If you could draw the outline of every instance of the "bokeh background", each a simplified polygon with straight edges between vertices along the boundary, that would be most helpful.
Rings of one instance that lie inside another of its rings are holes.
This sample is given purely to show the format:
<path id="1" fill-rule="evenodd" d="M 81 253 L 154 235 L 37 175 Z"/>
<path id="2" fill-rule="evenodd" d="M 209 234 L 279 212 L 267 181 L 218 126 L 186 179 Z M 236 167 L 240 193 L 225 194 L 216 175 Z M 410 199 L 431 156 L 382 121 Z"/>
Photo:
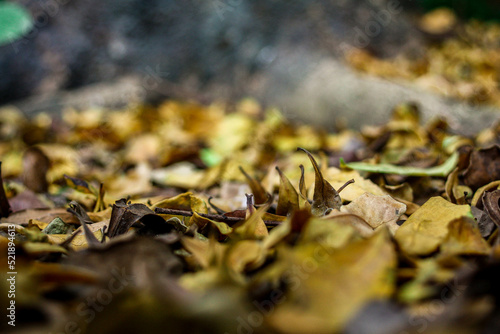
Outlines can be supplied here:
<path id="1" fill-rule="evenodd" d="M 447 93 L 441 94 L 410 85 L 410 80 L 388 80 L 372 73 L 360 75 L 358 70 L 372 59 L 347 57 L 354 51 L 388 62 L 395 62 L 402 57 L 415 62 L 426 58 L 426 48 L 462 32 L 456 28 L 474 18 L 484 22 L 494 22 L 500 20 L 500 4 L 493 0 L 353 0 L 317 1 L 311 0 L 277 1 L 261 0 L 157 0 L 153 1 L 125 0 L 96 1 L 92 0 L 22 0 L 18 1 L 0 1 L 0 105 L 13 104 L 26 113 L 57 112 L 69 106 L 80 108 L 97 107 L 116 108 L 132 102 L 154 103 L 169 98 L 198 101 L 204 103 L 216 100 L 235 101 L 248 96 L 256 98 L 261 104 L 277 106 L 291 119 L 302 120 L 331 127 L 340 120 L 352 126 L 384 120 L 394 105 L 405 101 L 414 101 L 420 104 L 425 117 L 441 114 L 454 119 L 457 128 L 466 120 L 478 128 L 491 121 L 492 103 L 482 96 L 496 88 L 488 88 L 471 104 Z M 425 31 L 419 23 L 425 13 L 444 6 L 453 10 L 456 22 L 448 23 L 446 17 L 435 19 L 433 24 L 442 25 L 444 30 Z M 480 116 L 469 119 L 472 113 Z"/>

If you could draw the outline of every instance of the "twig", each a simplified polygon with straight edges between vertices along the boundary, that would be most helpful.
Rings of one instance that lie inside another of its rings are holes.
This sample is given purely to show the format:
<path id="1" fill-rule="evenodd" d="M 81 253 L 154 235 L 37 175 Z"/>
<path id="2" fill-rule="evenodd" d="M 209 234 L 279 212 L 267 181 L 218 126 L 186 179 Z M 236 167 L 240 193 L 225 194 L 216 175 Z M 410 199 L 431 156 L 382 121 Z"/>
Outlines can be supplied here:
<path id="1" fill-rule="evenodd" d="M 355 183 L 355 181 L 356 180 L 352 179 L 348 181 L 337 190 L 337 193 L 340 193 L 344 188 L 350 184 Z"/>
<path id="2" fill-rule="evenodd" d="M 240 222 L 246 219 L 242 217 L 230 217 L 222 215 L 216 214 L 212 214 L 196 213 L 200 216 L 209 219 L 221 222 L 230 223 L 235 223 Z M 194 212 L 186 210 L 182 210 L 163 208 L 155 208 L 155 213 L 164 214 L 176 215 L 189 217 L 193 216 Z M 280 221 L 264 220 L 265 225 L 275 226 L 279 225 L 283 222 Z"/>

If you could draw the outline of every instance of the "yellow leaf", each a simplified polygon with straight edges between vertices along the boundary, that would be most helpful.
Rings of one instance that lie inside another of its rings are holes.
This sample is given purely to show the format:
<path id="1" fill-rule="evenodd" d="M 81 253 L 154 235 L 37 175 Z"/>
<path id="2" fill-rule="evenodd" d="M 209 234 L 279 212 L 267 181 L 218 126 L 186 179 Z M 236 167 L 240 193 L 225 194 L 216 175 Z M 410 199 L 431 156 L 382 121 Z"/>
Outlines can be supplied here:
<path id="1" fill-rule="evenodd" d="M 191 211 L 199 213 L 209 213 L 205 202 L 190 192 L 185 192 L 187 193 L 180 194 L 174 197 L 168 198 L 156 203 L 155 203 L 153 207 L 174 209 Z"/>
<path id="2" fill-rule="evenodd" d="M 395 237 L 402 250 L 411 255 L 427 255 L 437 250 L 448 234 L 448 224 L 453 220 L 465 216 L 471 216 L 470 205 L 456 205 L 451 203 L 440 197 L 432 197 L 414 213 L 408 219 L 397 231 Z"/>
<path id="3" fill-rule="evenodd" d="M 278 332 L 291 333 L 331 333 L 339 331 L 359 310 L 371 300 L 379 298 L 386 298 L 391 295 L 394 289 L 394 271 L 396 264 L 396 255 L 387 232 L 381 231 L 369 239 L 351 243 L 339 250 L 329 251 L 320 245 L 308 244 L 292 249 L 285 249 L 284 259 L 287 263 L 283 273 L 283 280 L 289 284 L 289 292 L 284 300 L 269 317 L 269 321 Z"/>
<path id="4" fill-rule="evenodd" d="M 481 235 L 476 223 L 472 218 L 466 217 L 462 217 L 451 221 L 448 225 L 449 232 L 447 237 L 441 245 L 440 249 L 442 253 L 454 255 L 488 255 L 491 251 L 489 245 Z"/>

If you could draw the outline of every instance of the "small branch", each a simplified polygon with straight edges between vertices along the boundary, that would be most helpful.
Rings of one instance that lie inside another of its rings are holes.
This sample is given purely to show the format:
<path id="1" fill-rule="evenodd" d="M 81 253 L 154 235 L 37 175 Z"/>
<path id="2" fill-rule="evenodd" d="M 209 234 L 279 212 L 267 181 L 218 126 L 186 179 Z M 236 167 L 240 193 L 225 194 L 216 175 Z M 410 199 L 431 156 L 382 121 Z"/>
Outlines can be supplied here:
<path id="1" fill-rule="evenodd" d="M 222 215 L 216 214 L 212 214 L 196 213 L 200 216 L 209 219 L 221 222 L 228 223 L 235 223 L 240 222 L 245 220 L 245 218 L 239 217 L 230 217 Z M 194 215 L 192 211 L 163 208 L 155 208 L 155 213 L 162 214 L 176 215 L 189 217 Z M 265 225 L 275 226 L 279 225 L 283 222 L 279 221 L 264 220 Z"/>
<path id="2" fill-rule="evenodd" d="M 352 179 L 348 181 L 337 190 L 338 194 L 339 193 L 346 187 L 350 184 L 355 183 L 355 181 L 356 180 Z"/>

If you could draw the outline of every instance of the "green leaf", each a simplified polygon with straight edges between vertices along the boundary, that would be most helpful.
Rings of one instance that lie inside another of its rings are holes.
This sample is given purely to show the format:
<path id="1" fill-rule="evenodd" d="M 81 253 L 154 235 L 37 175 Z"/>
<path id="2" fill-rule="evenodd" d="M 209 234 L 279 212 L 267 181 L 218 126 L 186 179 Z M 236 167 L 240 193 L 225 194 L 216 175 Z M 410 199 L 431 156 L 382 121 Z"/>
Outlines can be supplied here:
<path id="1" fill-rule="evenodd" d="M 340 157 L 340 168 L 347 168 L 362 171 L 376 173 L 394 174 L 410 176 L 429 176 L 446 177 L 456 167 L 459 156 L 457 152 L 454 152 L 442 165 L 429 168 L 423 168 L 403 166 L 399 166 L 390 164 L 372 164 L 360 162 L 355 162 L 347 163 Z"/>
<path id="2" fill-rule="evenodd" d="M 211 167 L 218 165 L 223 159 L 218 153 L 211 149 L 210 149 L 205 148 L 200 150 L 200 158 L 206 166 Z"/>
<path id="3" fill-rule="evenodd" d="M 0 2 L 0 45 L 6 44 L 11 42 L 19 38 L 23 35 L 27 33 L 32 28 L 33 24 L 32 18 L 29 12 L 23 7 L 17 4 L 8 2 Z"/>

